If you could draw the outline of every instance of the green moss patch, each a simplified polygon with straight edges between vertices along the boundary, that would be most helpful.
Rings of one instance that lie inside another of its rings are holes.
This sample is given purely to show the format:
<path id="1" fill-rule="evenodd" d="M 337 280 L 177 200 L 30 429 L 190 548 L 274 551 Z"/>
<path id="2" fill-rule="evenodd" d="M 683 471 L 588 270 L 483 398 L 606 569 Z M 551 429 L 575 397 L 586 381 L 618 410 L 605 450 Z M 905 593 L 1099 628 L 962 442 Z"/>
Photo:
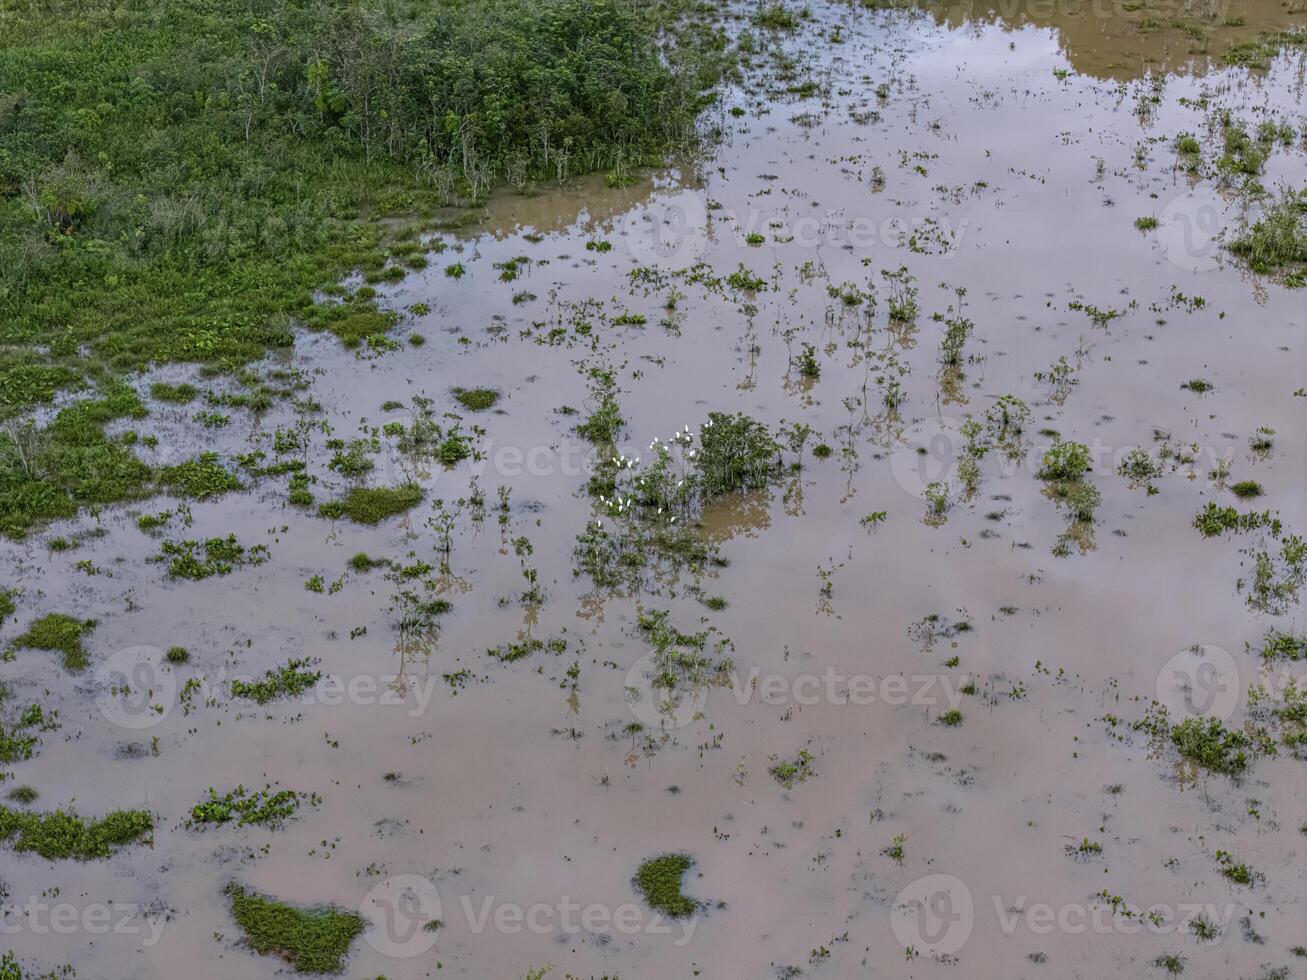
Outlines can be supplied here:
<path id="1" fill-rule="evenodd" d="M 345 517 L 358 523 L 374 525 L 388 518 L 410 510 L 422 500 L 423 492 L 419 486 L 411 483 L 393 487 L 380 487 L 374 488 L 358 487 L 350 489 L 343 498 L 320 505 L 319 514 L 324 517 L 337 518 Z"/>
<path id="2" fill-rule="evenodd" d="M 118 848 L 150 838 L 153 828 L 152 816 L 144 810 L 114 810 L 100 819 L 88 822 L 71 812 L 59 810 L 49 813 L 27 813 L 0 806 L 0 841 L 7 841 L 16 852 L 33 852 L 51 860 L 59 859 L 94 860 L 108 857 Z"/>
<path id="3" fill-rule="evenodd" d="M 498 402 L 500 395 L 498 391 L 488 388 L 475 388 L 471 389 L 455 388 L 453 394 L 457 401 L 466 409 L 473 411 L 482 411 L 490 409 Z"/>
<path id="4" fill-rule="evenodd" d="M 247 943 L 256 953 L 282 956 L 297 972 L 311 974 L 338 974 L 344 970 L 344 959 L 354 939 L 363 932 L 366 923 L 360 915 L 331 906 L 301 908 L 248 891 L 237 883 L 226 886 L 232 915 L 244 934 Z"/>
<path id="5" fill-rule="evenodd" d="M 685 918 L 693 914 L 699 907 L 699 903 L 683 894 L 682 887 L 684 876 L 694 863 L 693 858 L 685 854 L 666 854 L 643 862 L 637 871 L 633 884 L 651 908 L 672 918 Z"/>
<path id="6" fill-rule="evenodd" d="M 81 641 L 96 625 L 95 620 L 79 620 L 61 613 L 51 613 L 33 622 L 26 632 L 13 640 L 15 647 L 59 652 L 63 654 L 63 666 L 70 671 L 80 671 L 88 665 L 88 658 Z"/>

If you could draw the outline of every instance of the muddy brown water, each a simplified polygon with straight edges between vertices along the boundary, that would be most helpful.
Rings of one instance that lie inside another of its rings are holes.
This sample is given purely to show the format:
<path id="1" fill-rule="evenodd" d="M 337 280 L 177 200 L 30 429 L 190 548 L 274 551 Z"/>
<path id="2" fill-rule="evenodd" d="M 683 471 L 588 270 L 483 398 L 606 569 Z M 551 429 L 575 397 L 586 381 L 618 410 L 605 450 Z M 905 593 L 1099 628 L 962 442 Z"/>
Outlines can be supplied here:
<path id="1" fill-rule="evenodd" d="M 1178 132 L 1203 134 L 1206 160 L 1220 155 L 1205 126 L 1211 108 L 1298 126 L 1298 140 L 1271 153 L 1261 183 L 1304 183 L 1302 56 L 1255 75 L 1182 45 L 1174 30 L 1130 31 L 1131 18 L 975 4 L 945 10 L 864 12 L 819 5 L 794 48 L 829 96 L 769 96 L 767 68 L 726 96 L 728 137 L 710 160 L 610 190 L 601 179 L 491 202 L 482 226 L 449 236 L 429 268 L 384 291 L 426 345 L 362 358 L 308 335 L 292 356 L 340 437 L 400 417 L 382 403 L 428 395 L 438 412 L 460 411 L 450 389 L 486 385 L 504 392 L 495 411 L 471 415 L 483 457 L 446 469 L 382 450 L 371 483 L 423 482 L 425 503 L 375 528 L 323 520 L 287 505 L 283 478 L 192 508 L 192 526 L 170 525 L 161 538 L 227 536 L 271 549 L 268 562 L 200 582 L 170 582 L 134 516 L 168 504 L 106 510 L 3 548 L 3 585 L 23 590 L 5 639 L 48 610 L 95 618 L 87 672 L 65 674 L 52 654 L 22 649 L 0 669 L 16 700 L 58 709 L 60 724 L 7 782 L 37 787 L 42 809 L 144 807 L 156 814 L 155 841 L 86 865 L 0 851 L 8 944 L 24 961 L 96 978 L 269 977 L 287 966 L 246 950 L 221 893 L 231 880 L 287 902 L 364 910 L 371 923 L 346 960 L 347 977 L 581 977 L 1164 976 L 1160 955 L 1180 955 L 1190 977 L 1294 976 L 1303 974 L 1307 769 L 1286 749 L 1236 779 L 1183 765 L 1172 748 L 1129 730 L 1195 643 L 1236 694 L 1265 679 L 1257 650 L 1267 627 L 1303 628 L 1298 601 L 1272 616 L 1247 605 L 1251 536 L 1202 539 L 1190 523 L 1206 502 L 1237 503 L 1210 471 L 1228 459 L 1229 481 L 1256 479 L 1290 530 L 1307 528 L 1303 293 L 1251 275 L 1209 238 L 1245 214 L 1239 196 L 1183 174 L 1172 146 Z M 592 450 L 573 430 L 592 407 L 579 366 L 616 366 L 627 453 L 722 410 L 814 428 L 802 469 L 767 491 L 710 504 L 699 531 L 729 562 L 697 576 L 682 568 L 639 595 L 612 595 L 573 573 L 576 537 L 599 513 L 583 489 Z M 730 639 L 736 685 L 704 688 L 692 716 L 659 717 L 627 692 L 648 649 L 635 618 L 662 608 L 678 628 Z M 439 594 L 454 604 L 433 635 L 400 636 L 383 572 L 346 572 L 351 554 L 436 561 L 430 501 L 464 496 L 474 475 L 488 498 L 484 523 L 460 516 Z M 1092 526 L 1058 548 L 1069 521 L 1034 475 L 1048 429 L 1093 447 L 1101 500 Z M 975 496 L 961 499 L 958 424 L 1011 392 L 1032 407 L 1025 463 L 986 456 Z M 140 430 L 161 435 L 151 460 L 248 451 L 251 439 L 292 419 L 285 405 L 212 433 L 191 422 L 194 407 L 156 406 Z M 320 796 L 279 829 L 184 826 L 207 790 L 270 784 Z M 228 680 L 261 672 L 302 656 L 350 687 L 259 707 L 230 697 Z M 704 904 L 689 921 L 656 917 L 631 885 L 641 861 L 670 851 L 695 858 L 683 890 Z M 142 714 L 108 690 L 113 667 L 176 644 L 191 650 L 191 664 L 152 675 L 161 712 Z M 1197 458 L 1154 479 L 1151 494 L 1114 471 L 1132 446 L 1159 451 L 1158 432 Z M 940 370 L 939 342 L 958 286 L 974 326 L 960 380 Z M 914 328 L 887 323 L 884 269 L 914 274 L 922 311 Z M 770 284 L 752 296 L 674 275 L 699 260 L 720 277 L 743 264 Z M 501 664 L 484 651 L 525 636 L 566 638 L 568 650 Z M 1236 35 L 1303 21 L 1286 6 L 1248 3 Z M 527 609 L 514 537 L 528 536 L 545 602 Z M 874 317 L 831 298 L 828 286 L 876 284 Z M 768 770 L 803 749 L 813 774 L 786 789 Z M 1063 356 L 1075 373 L 1064 399 L 1035 377 Z M 942 520 L 929 518 L 924 486 L 949 481 L 955 499 Z M 1262 873 L 1251 888 L 1222 877 L 1218 849 Z M 887 412 L 877 378 L 901 367 L 904 402 Z M 1218 693 L 1214 709 L 1235 726 L 1246 720 L 1243 698 Z M 319 501 L 345 486 L 314 452 Z M 1199 910 L 1221 930 L 1207 942 L 1178 926 Z M 791 362 L 811 342 L 822 374 L 806 382 Z M 53 553 L 44 542 L 99 529 L 72 551 Z M 669 276 L 657 290 L 630 281 L 637 265 Z M 518 255 L 533 260 L 512 283 L 495 266 Z M 1260 426 L 1276 430 L 1269 454 L 1248 449 Z M 1103 326 L 1072 303 L 1122 311 Z M 60 929 L 32 905 L 73 908 Z M 511 488 L 508 524 L 498 523 L 497 487 Z M 317 574 L 341 589 L 317 595 L 303 584 Z M 671 287 L 682 293 L 669 326 L 663 304 Z M 965 716 L 956 728 L 937 721 L 955 703 Z M 1180 388 L 1192 377 L 1215 385 L 1203 396 Z M 1066 853 L 1088 837 L 1102 854 Z M 86 915 L 108 905 L 114 927 Z M 1138 914 L 1111 914 L 1113 896 Z M 559 323 L 567 340 L 540 342 Z"/>

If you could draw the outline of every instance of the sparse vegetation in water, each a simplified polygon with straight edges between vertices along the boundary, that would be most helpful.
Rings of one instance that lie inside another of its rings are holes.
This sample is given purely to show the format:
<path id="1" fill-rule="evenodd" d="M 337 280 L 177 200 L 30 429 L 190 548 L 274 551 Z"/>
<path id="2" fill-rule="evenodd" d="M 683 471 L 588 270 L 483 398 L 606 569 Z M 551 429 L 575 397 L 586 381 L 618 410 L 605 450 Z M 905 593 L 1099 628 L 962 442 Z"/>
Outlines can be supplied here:
<path id="1" fill-rule="evenodd" d="M 960 725 L 964 719 L 963 713 L 957 709 L 950 709 L 941 713 L 937 719 L 938 723 L 947 727 L 956 727 Z"/>
<path id="2" fill-rule="evenodd" d="M 48 860 L 71 859 L 86 861 L 107 858 L 116 850 L 133 843 L 148 842 L 152 839 L 153 817 L 145 810 L 115 810 L 96 820 L 87 821 L 72 812 L 60 809 L 47 813 L 17 811 L 0 805 L 0 841 L 6 842 L 17 852 L 33 852 Z"/>
<path id="3" fill-rule="evenodd" d="M 96 626 L 95 620 L 80 620 L 62 613 L 50 613 L 32 622 L 26 632 L 14 638 L 13 645 L 18 648 L 57 652 L 62 653 L 62 662 L 65 669 L 74 672 L 84 669 L 89 661 L 82 641 Z"/>
<path id="4" fill-rule="evenodd" d="M 267 671 L 262 679 L 255 681 L 248 681 L 238 678 L 231 682 L 231 694 L 234 698 L 251 700 L 260 705 L 285 698 L 298 697 L 319 681 L 322 675 L 320 671 L 307 669 L 312 665 L 310 659 L 292 658 L 283 666 Z"/>
<path id="5" fill-rule="evenodd" d="M 416 484 L 411 483 L 393 487 L 354 487 L 347 491 L 343 498 L 321 504 L 318 511 L 321 516 L 336 519 L 344 517 L 361 524 L 375 525 L 384 520 L 412 509 L 423 499 L 423 490 Z"/>
<path id="6" fill-rule="evenodd" d="M 1237 497 L 1244 499 L 1254 498 L 1263 494 L 1263 489 L 1261 485 L 1255 481 L 1251 480 L 1243 480 L 1230 485 L 1229 490 Z"/>
<path id="7" fill-rule="evenodd" d="M 699 908 L 699 902 L 686 896 L 683 892 L 684 875 L 694 866 L 693 858 L 686 854 L 665 854 L 645 861 L 637 870 L 633 884 L 651 908 L 673 919 L 687 918 Z"/>
<path id="8" fill-rule="evenodd" d="M 285 959 L 296 972 L 308 974 L 337 974 L 343 972 L 350 945 L 366 928 L 366 922 L 359 914 L 328 905 L 302 908 L 252 892 L 233 882 L 223 889 L 229 900 L 232 917 L 241 929 L 250 948 L 262 955 L 274 954 Z"/>
<path id="9" fill-rule="evenodd" d="M 238 567 L 260 565 L 268 560 L 269 551 L 266 545 L 256 545 L 246 548 L 233 534 L 223 538 L 213 538 L 202 540 L 162 541 L 160 553 L 151 560 L 168 562 L 168 577 L 197 581 L 216 576 L 226 576 Z"/>
<path id="10" fill-rule="evenodd" d="M 769 769 L 770 774 L 779 784 L 788 789 L 805 780 L 816 773 L 813 767 L 814 757 L 805 749 L 801 749 L 794 757 L 775 762 Z"/>
<path id="11" fill-rule="evenodd" d="M 1231 240 L 1228 247 L 1232 253 L 1246 260 L 1254 272 L 1269 274 L 1295 269 L 1307 263 L 1307 189 L 1297 192 L 1285 189 L 1275 203 L 1267 207 L 1259 219 L 1253 223 L 1240 235 Z"/>
<path id="12" fill-rule="evenodd" d="M 211 787 L 208 798 L 194 805 L 191 811 L 190 824 L 195 825 L 228 823 L 234 821 L 236 826 L 257 825 L 275 828 L 294 815 L 300 804 L 300 794 L 290 790 L 272 790 L 271 786 L 258 791 L 247 791 L 243 786 L 239 786 L 221 796 Z"/>

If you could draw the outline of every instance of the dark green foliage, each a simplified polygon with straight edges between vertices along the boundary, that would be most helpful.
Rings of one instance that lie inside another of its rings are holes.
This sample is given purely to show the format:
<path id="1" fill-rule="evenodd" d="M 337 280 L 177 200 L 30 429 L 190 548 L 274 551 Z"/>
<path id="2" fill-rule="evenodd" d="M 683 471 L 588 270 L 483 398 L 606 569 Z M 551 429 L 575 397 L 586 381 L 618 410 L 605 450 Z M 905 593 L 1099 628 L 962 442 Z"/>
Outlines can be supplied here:
<path id="1" fill-rule="evenodd" d="M 65 614 L 51 613 L 33 622 L 25 633 L 15 638 L 13 642 L 15 647 L 60 652 L 63 656 L 63 666 L 69 671 L 79 671 L 87 667 L 88 659 L 81 641 L 96 625 L 94 620 L 79 620 Z"/>
<path id="2" fill-rule="evenodd" d="M 691 142 L 702 90 L 714 81 L 715 37 L 684 32 L 664 53 L 657 42 L 658 29 L 671 26 L 678 5 L 635 6 L 602 0 L 490 0 L 414 5 L 353 0 L 332 4 L 223 0 L 164 0 L 158 3 L 88 3 L 58 12 L 23 5 L 7 10 L 0 52 L 0 337 L 0 417 L 44 401 L 85 375 L 112 376 L 159 361 L 204 361 L 228 369 L 294 342 L 289 323 L 298 318 L 354 344 L 391 326 L 371 302 L 315 306 L 310 292 L 352 269 L 389 280 L 382 223 L 358 224 L 358 215 L 427 214 L 458 191 L 482 195 L 491 184 L 635 164 Z M 399 259 L 414 266 L 422 256 L 405 252 Z"/>
<path id="3" fill-rule="evenodd" d="M 0 841 L 7 841 L 17 852 L 34 852 L 47 859 L 75 859 L 84 861 L 108 857 L 115 849 L 148 838 L 153 830 L 152 816 L 147 812 L 139 810 L 112 811 L 100 819 L 88 823 L 74 813 L 60 810 L 45 814 L 16 811 L 0 805 Z"/>
<path id="4" fill-rule="evenodd" d="M 0 589 L 0 626 L 16 611 L 16 606 L 13 600 L 15 595 L 12 591 Z"/>
<path id="5" fill-rule="evenodd" d="M 699 903 L 683 894 L 682 887 L 684 875 L 693 865 L 693 859 L 687 854 L 666 854 L 646 861 L 639 867 L 633 883 L 651 908 L 672 918 L 686 918 L 697 910 Z"/>
<path id="6" fill-rule="evenodd" d="M 321 678 L 321 671 L 304 669 L 311 664 L 307 659 L 291 659 L 284 666 L 266 672 L 262 680 L 250 682 L 239 679 L 233 680 L 231 684 L 232 697 L 251 700 L 261 705 L 278 699 L 298 696 L 310 688 Z"/>
<path id="7" fill-rule="evenodd" d="M 780 447 L 765 425 L 741 413 L 733 415 L 713 411 L 700 430 L 700 446 L 694 461 L 701 478 L 704 496 L 709 498 L 738 490 L 746 490 L 764 486 L 780 471 Z"/>
<path id="8" fill-rule="evenodd" d="M 190 654 L 185 648 L 178 646 L 173 646 L 165 653 L 165 658 L 168 663 L 175 665 L 180 665 L 188 662 L 190 658 Z"/>
<path id="9" fill-rule="evenodd" d="M 424 494 L 418 485 L 410 483 L 394 487 L 352 487 L 342 499 L 321 504 L 318 510 L 321 516 L 332 518 L 346 517 L 356 522 L 371 525 L 411 509 L 421 501 Z"/>
<path id="10" fill-rule="evenodd" d="M 341 973 L 344 968 L 344 959 L 354 939 L 363 932 L 366 924 L 360 915 L 329 906 L 302 909 L 246 890 L 238 884 L 232 882 L 224 890 L 230 901 L 232 915 L 244 934 L 248 944 L 257 953 L 278 955 L 286 959 L 297 972 L 313 974 Z"/>
<path id="11" fill-rule="evenodd" d="M 1263 493 L 1263 489 L 1260 484 L 1252 480 L 1245 480 L 1231 485 L 1229 489 L 1236 496 L 1243 499 L 1259 496 Z"/>

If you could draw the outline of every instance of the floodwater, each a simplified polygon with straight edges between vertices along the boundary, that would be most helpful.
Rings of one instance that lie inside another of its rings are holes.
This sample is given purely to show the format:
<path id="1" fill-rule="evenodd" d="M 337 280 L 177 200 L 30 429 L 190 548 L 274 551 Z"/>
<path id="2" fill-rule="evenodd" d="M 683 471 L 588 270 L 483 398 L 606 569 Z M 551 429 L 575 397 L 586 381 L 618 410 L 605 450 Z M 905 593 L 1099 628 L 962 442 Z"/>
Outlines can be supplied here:
<path id="1" fill-rule="evenodd" d="M 1248 124 L 1288 123 L 1297 135 L 1271 148 L 1258 181 L 1302 187 L 1306 173 L 1303 54 L 1278 56 L 1264 73 L 1221 63 L 1227 44 L 1305 19 L 1300 6 L 1251 3 L 1207 17 L 1203 44 L 1173 25 L 1145 31 L 1121 8 L 992 3 L 875 11 L 820 4 L 788 40 L 789 68 L 763 53 L 715 112 L 727 135 L 707 158 L 610 190 L 600 178 L 492 201 L 480 226 L 434 237 L 430 267 L 380 291 L 425 345 L 358 357 L 328 336 L 305 335 L 282 367 L 300 370 L 339 439 L 412 416 L 415 395 L 462 417 L 480 456 L 449 467 L 407 455 L 383 434 L 364 484 L 422 483 L 424 503 L 372 528 L 288 505 L 285 476 L 266 478 L 145 534 L 135 521 L 174 502 L 108 509 L 3 548 L 3 586 L 22 590 L 5 641 L 47 611 L 93 618 L 87 671 L 64 673 L 55 654 L 20 649 L 0 670 L 19 704 L 37 701 L 60 714 L 32 760 L 12 764 L 8 784 L 36 787 L 39 809 L 145 807 L 156 815 L 154 841 L 87 864 L 0 852 L 9 946 L 26 962 L 94 978 L 267 977 L 291 968 L 245 947 L 222 893 L 230 881 L 286 902 L 363 911 L 370 923 L 344 964 L 347 977 L 623 977 L 1161 977 L 1174 954 L 1188 976 L 1258 978 L 1303 975 L 1307 770 L 1287 745 L 1233 777 L 1185 763 L 1168 740 L 1134 729 L 1154 699 L 1237 728 L 1253 721 L 1244 693 L 1259 682 L 1280 696 L 1303 661 L 1262 665 L 1262 634 L 1304 626 L 1296 590 L 1271 609 L 1249 604 L 1259 532 L 1203 538 L 1191 522 L 1207 503 L 1277 511 L 1288 532 L 1307 528 L 1305 293 L 1252 273 L 1221 246 L 1260 205 L 1218 174 L 1220 109 Z M 655 557 L 624 586 L 598 586 L 576 561 L 577 539 L 595 519 L 615 535 L 625 526 L 585 491 L 596 451 L 574 431 L 596 406 L 586 372 L 613 368 L 628 457 L 718 411 L 813 428 L 801 464 L 765 488 L 708 502 L 693 530 L 722 560 L 690 566 Z M 152 405 L 150 461 L 261 450 L 296 414 L 281 404 L 213 431 L 191 421 L 197 406 Z M 659 609 L 683 633 L 710 631 L 705 651 L 731 669 L 668 705 L 637 697 L 651 648 L 637 618 Z M 207 791 L 269 785 L 317 795 L 280 827 L 186 826 Z M 1054 433 L 1092 447 L 1093 522 L 1074 521 L 1035 473 Z M 200 582 L 168 579 L 160 542 L 230 535 L 270 558 Z M 1019 459 L 992 447 L 966 490 L 964 420 L 983 420 L 1003 394 L 1030 406 Z M 655 915 L 631 883 L 642 861 L 668 852 L 694 858 L 683 887 L 700 910 L 679 921 Z M 260 676 L 295 657 L 341 683 L 261 706 L 231 696 L 231 678 Z M 451 602 L 433 630 L 398 629 L 395 593 L 404 588 Z M 318 502 L 347 488 L 319 431 L 308 457 Z M 404 584 L 346 566 L 355 553 L 436 567 Z M 891 274 L 905 267 L 921 311 L 913 323 L 890 321 Z M 942 365 L 940 344 L 960 302 L 973 326 L 959 366 Z M 1116 470 L 1135 446 L 1162 460 L 1161 474 L 1136 482 Z M 434 500 L 455 509 L 447 574 L 439 570 Z M 505 663 L 485 651 L 530 638 L 567 642 Z M 499 389 L 494 409 L 468 413 L 453 398 L 454 387 Z M 115 670 L 150 686 L 150 710 L 114 691 Z M 1203 142 L 1201 172 L 1188 173 L 1174 143 L 1185 132 Z M 77 910 L 64 930 L 29 911 L 33 900 Z M 783 786 L 769 770 L 803 751 L 807 776 Z M 1222 876 L 1221 851 L 1254 869 L 1249 886 Z M 766 288 L 748 292 L 719 281 L 743 264 Z M 1227 487 L 1255 479 L 1265 494 L 1241 503 Z M 181 645 L 191 662 L 165 668 L 156 652 Z M 820 377 L 801 374 L 802 345 L 812 344 Z M 87 925 L 86 909 L 112 907 L 110 927 Z M 453 503 L 482 490 L 486 514 Z M 1201 939 L 1188 922 L 1199 912 L 1216 933 Z M 1249 447 L 1260 427 L 1274 429 L 1270 449 Z M 502 263 L 527 256 L 507 282 Z"/>

